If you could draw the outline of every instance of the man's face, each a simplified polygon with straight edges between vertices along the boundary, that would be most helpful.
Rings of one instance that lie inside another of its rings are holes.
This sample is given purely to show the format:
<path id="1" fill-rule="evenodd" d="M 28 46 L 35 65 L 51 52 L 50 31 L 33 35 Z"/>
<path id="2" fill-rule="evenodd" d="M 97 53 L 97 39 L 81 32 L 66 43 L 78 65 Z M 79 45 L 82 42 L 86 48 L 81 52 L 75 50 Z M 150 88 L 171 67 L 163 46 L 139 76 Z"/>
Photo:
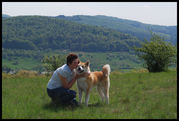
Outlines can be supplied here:
<path id="1" fill-rule="evenodd" d="M 70 65 L 72 69 L 76 69 L 77 68 L 79 63 L 79 59 L 75 59 Z"/>

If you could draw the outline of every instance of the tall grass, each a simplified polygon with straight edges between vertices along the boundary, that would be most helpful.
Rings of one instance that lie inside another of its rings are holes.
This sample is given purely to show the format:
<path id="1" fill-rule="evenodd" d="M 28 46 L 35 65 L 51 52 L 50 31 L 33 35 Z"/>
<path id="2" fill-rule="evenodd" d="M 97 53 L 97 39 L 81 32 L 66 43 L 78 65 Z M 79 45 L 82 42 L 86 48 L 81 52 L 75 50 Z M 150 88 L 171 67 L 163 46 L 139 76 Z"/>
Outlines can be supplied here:
<path id="1" fill-rule="evenodd" d="M 47 94 L 46 90 L 46 86 L 50 77 L 42 76 L 38 75 L 34 76 L 16 75 L 10 75 L 3 73 L 2 76 L 2 118 L 5 119 L 67 119 L 65 118 L 72 119 L 72 118 L 79 119 L 116 119 L 177 119 L 177 76 L 176 71 L 172 71 L 157 73 L 151 73 L 144 71 L 134 71 L 123 73 L 116 71 L 117 72 L 112 72 L 110 76 L 111 80 L 110 93 L 110 104 L 108 105 L 102 103 L 96 89 L 93 89 L 90 95 L 89 103 L 89 107 L 86 107 L 83 102 L 82 106 L 75 108 L 61 106 L 57 106 L 53 104 Z M 71 88 L 77 91 L 76 84 Z M 77 99 L 78 101 L 78 94 Z"/>

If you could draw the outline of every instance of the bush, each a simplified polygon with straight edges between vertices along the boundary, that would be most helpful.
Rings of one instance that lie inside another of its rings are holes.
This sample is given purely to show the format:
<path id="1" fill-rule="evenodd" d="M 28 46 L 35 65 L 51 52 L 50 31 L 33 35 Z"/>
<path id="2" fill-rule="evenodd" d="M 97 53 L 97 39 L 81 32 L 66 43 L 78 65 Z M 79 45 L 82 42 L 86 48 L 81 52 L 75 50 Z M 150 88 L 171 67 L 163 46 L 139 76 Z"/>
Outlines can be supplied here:
<path id="1" fill-rule="evenodd" d="M 176 47 L 165 41 L 163 41 L 163 40 L 160 36 L 153 33 L 152 32 L 152 36 L 150 40 L 150 41 L 145 40 L 145 42 L 143 43 L 141 48 L 135 48 L 135 50 L 139 58 L 144 60 L 145 62 L 144 67 L 148 69 L 149 72 L 156 72 L 167 71 L 170 64 L 176 63 Z"/>
<path id="2" fill-rule="evenodd" d="M 58 55 L 53 55 L 55 56 L 44 56 L 43 61 L 42 59 L 43 65 L 44 67 L 47 72 L 51 72 L 55 71 L 58 67 L 62 66 L 65 62 L 65 57 L 64 57 L 60 55 L 56 56 Z"/>

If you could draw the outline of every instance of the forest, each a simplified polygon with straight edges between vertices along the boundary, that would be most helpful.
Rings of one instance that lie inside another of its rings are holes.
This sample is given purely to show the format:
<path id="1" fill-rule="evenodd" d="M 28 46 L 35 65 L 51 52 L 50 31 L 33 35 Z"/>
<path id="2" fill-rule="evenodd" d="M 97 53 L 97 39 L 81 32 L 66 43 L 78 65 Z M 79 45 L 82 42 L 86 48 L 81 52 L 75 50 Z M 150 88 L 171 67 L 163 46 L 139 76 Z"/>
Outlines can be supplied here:
<path id="1" fill-rule="evenodd" d="M 73 22 L 62 20 L 57 18 L 40 16 L 21 16 L 17 17 L 14 17 L 3 19 L 2 24 L 2 48 L 14 49 L 37 50 L 41 50 L 49 48 L 53 50 L 58 49 L 75 51 L 94 52 L 100 52 L 105 51 L 109 52 L 130 51 L 131 47 L 140 45 L 140 40 L 133 36 L 113 30 L 114 29 L 109 29 L 102 27 L 96 26 L 84 25 Z"/>
<path id="2" fill-rule="evenodd" d="M 120 32 L 129 34 L 138 38 L 138 39 L 143 41 L 145 39 L 149 40 L 151 36 L 150 31 L 157 33 L 159 35 L 164 37 L 166 42 L 167 40 L 173 44 L 176 44 L 177 42 L 177 26 L 165 26 L 157 25 L 147 24 L 132 20 L 124 19 L 119 18 L 115 17 L 101 15 L 91 16 L 86 15 L 82 15 L 68 16 L 60 15 L 55 17 L 57 17 L 57 18 L 71 21 L 76 22 L 82 24 L 90 25 L 94 25 L 103 27 L 108 28 L 119 31 Z"/>

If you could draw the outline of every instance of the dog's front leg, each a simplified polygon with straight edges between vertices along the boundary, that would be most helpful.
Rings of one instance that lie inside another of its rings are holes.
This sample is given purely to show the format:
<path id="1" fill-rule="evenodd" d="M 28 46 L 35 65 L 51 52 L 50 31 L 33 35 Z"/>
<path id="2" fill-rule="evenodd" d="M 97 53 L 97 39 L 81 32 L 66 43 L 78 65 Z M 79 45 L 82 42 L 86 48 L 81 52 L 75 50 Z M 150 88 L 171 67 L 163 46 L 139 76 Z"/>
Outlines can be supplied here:
<path id="1" fill-rule="evenodd" d="M 82 104 L 82 89 L 79 89 L 79 103 Z"/>
<path id="2" fill-rule="evenodd" d="M 89 93 L 89 89 L 87 89 L 85 99 L 85 103 L 87 107 L 88 105 L 89 97 L 90 97 Z"/>

